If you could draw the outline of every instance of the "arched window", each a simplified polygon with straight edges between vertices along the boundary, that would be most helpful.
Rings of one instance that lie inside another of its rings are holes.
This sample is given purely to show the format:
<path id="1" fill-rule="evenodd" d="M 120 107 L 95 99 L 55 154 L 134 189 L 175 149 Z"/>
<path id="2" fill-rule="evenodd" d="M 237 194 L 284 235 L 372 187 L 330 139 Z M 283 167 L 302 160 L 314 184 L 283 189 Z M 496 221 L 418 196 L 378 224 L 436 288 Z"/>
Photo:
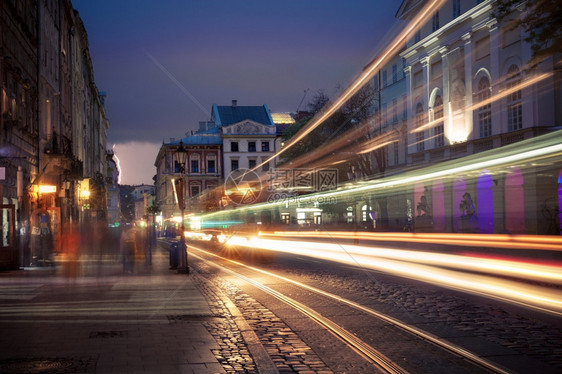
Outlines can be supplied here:
<path id="1" fill-rule="evenodd" d="M 435 148 L 439 148 L 444 146 L 444 126 L 443 121 L 437 122 L 443 119 L 443 101 L 441 96 L 437 96 L 434 101 L 433 111 L 434 115 L 434 120 L 437 124 L 434 127 L 434 144 Z"/>
<path id="2" fill-rule="evenodd" d="M 479 103 L 486 102 L 485 104 L 479 107 L 478 111 L 479 133 L 480 138 L 488 137 L 492 135 L 491 110 L 491 104 L 489 100 L 491 96 L 490 82 L 488 77 L 482 77 L 478 84 L 478 90 L 477 99 Z"/>
<path id="3" fill-rule="evenodd" d="M 423 107 L 421 103 L 418 103 L 416 107 L 416 115 L 415 119 L 416 123 L 416 129 L 422 127 L 424 124 L 424 112 Z M 421 131 L 416 132 L 416 148 L 418 152 L 422 151 L 424 150 L 425 130 L 421 130 Z"/>
<path id="4" fill-rule="evenodd" d="M 519 69 L 516 65 L 510 65 L 508 72 L 508 76 L 506 85 L 506 89 L 509 90 L 515 89 L 515 90 L 508 95 L 507 100 L 508 131 L 513 131 L 522 129 L 522 95 L 521 90 L 516 88 L 520 85 L 521 81 Z"/>

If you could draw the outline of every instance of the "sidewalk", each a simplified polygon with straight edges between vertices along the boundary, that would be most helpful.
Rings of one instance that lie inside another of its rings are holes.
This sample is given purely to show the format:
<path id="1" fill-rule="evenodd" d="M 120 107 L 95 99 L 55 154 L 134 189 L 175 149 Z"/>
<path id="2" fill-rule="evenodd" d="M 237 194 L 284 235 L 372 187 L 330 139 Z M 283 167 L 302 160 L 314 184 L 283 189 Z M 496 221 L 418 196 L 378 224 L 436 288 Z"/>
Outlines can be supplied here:
<path id="1" fill-rule="evenodd" d="M 137 263 L 133 274 L 124 274 L 122 265 L 116 261 L 92 265 L 82 265 L 81 269 L 33 270 L 0 272 L 0 373 L 68 373 L 225 373 L 212 350 L 219 349 L 218 343 L 201 322 L 214 317 L 208 302 L 194 282 L 192 275 L 178 274 L 169 268 L 168 252 L 160 248 L 153 253 L 151 269 Z"/>

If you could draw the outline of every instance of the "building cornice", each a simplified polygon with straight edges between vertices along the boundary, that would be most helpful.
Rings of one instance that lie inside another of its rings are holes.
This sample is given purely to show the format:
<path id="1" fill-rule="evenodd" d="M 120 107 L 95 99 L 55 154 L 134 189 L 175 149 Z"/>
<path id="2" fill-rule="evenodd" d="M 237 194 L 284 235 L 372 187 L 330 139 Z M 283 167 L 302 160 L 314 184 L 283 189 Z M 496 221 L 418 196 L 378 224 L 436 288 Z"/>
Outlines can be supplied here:
<path id="1" fill-rule="evenodd" d="M 400 56 L 408 60 L 417 54 L 421 53 L 425 49 L 432 48 L 435 44 L 441 42 L 441 46 L 448 44 L 448 40 L 444 40 L 445 35 L 450 36 L 455 34 L 455 39 L 459 39 L 468 32 L 471 33 L 481 28 L 480 23 L 473 25 L 471 24 L 475 19 L 492 12 L 493 8 L 492 3 L 496 0 L 488 0 L 475 6 L 466 12 L 457 17 L 445 25 L 402 52 Z M 459 29 L 459 25 L 461 25 L 465 23 L 469 26 L 469 30 L 464 29 L 459 32 L 453 32 L 453 30 Z M 493 20 L 489 19 L 483 21 L 484 25 L 493 24 Z"/>

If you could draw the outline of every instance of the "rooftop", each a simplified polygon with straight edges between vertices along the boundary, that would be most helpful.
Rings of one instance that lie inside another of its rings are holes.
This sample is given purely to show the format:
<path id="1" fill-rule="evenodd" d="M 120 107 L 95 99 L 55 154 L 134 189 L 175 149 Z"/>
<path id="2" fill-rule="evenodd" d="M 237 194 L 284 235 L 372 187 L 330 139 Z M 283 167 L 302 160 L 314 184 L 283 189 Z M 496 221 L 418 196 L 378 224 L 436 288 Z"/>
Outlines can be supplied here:
<path id="1" fill-rule="evenodd" d="M 216 122 L 220 126 L 226 126 L 244 121 L 245 120 L 249 120 L 269 126 L 274 126 L 274 122 L 271 117 L 270 112 L 267 105 L 257 106 L 238 106 L 236 100 L 233 101 L 231 106 L 218 106 L 217 104 L 213 104 L 212 120 Z"/>

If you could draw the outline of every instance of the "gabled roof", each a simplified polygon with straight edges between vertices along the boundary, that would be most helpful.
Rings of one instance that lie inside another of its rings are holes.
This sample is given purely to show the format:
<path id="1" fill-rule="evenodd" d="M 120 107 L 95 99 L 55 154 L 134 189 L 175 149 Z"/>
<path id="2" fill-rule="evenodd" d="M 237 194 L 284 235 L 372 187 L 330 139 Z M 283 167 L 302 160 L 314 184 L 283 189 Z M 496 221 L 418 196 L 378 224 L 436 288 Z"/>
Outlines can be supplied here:
<path id="1" fill-rule="evenodd" d="M 267 105 L 259 106 L 240 106 L 236 105 L 226 106 L 218 106 L 213 104 L 212 120 L 216 122 L 218 126 L 226 126 L 246 120 L 250 120 L 267 126 L 274 126 L 274 124 Z"/>

